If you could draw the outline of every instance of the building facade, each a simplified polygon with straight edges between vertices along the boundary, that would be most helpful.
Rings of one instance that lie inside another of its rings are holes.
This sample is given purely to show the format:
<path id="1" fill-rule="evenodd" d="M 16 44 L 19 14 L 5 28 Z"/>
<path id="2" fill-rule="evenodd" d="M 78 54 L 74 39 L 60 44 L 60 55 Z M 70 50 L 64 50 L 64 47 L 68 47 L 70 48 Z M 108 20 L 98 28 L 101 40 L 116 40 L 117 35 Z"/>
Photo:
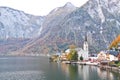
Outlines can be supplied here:
<path id="1" fill-rule="evenodd" d="M 109 61 L 114 61 L 118 60 L 118 52 L 116 51 L 106 51 L 108 52 L 104 51 L 100 51 L 102 52 L 98 53 L 97 57 L 98 61 L 108 60 Z"/>
<path id="2" fill-rule="evenodd" d="M 89 58 L 89 53 L 88 55 L 89 51 L 89 47 L 87 39 L 87 36 L 85 36 L 85 40 L 83 44 L 83 48 L 80 48 L 76 49 L 78 52 L 78 60 L 80 60 L 81 55 L 83 58 L 83 60 L 88 60 Z"/>

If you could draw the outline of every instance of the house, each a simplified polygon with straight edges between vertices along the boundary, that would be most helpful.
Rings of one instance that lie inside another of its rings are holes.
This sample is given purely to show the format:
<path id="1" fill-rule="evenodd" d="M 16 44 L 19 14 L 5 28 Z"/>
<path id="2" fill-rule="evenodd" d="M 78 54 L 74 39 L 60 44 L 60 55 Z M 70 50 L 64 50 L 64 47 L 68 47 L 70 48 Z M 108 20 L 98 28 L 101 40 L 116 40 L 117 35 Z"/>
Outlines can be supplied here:
<path id="1" fill-rule="evenodd" d="M 117 57 L 119 53 L 119 52 L 114 50 L 111 50 L 107 51 L 106 55 L 108 56 L 106 57 L 108 61 L 109 60 L 111 61 L 118 60 L 118 57 Z"/>
<path id="2" fill-rule="evenodd" d="M 60 55 L 60 60 L 63 61 L 67 61 L 68 59 L 67 60 L 67 56 L 70 52 L 70 49 L 66 49 L 68 50 L 64 50 L 66 51 L 64 52 Z"/>
<path id="3" fill-rule="evenodd" d="M 90 54 L 89 57 L 89 61 L 93 62 L 97 61 L 97 54 Z"/>
<path id="4" fill-rule="evenodd" d="M 98 61 L 108 60 L 109 61 L 113 61 L 118 60 L 118 57 L 120 57 L 120 55 L 118 55 L 118 51 L 113 50 L 110 50 L 106 51 L 101 51 L 97 56 Z"/>
<path id="5" fill-rule="evenodd" d="M 98 61 L 106 60 L 106 52 L 104 51 L 100 51 L 102 52 L 98 53 L 97 57 Z"/>
<path id="6" fill-rule="evenodd" d="M 66 53 L 62 53 L 62 55 L 60 55 L 60 60 L 62 61 L 66 61 L 67 59 L 67 54 Z"/>

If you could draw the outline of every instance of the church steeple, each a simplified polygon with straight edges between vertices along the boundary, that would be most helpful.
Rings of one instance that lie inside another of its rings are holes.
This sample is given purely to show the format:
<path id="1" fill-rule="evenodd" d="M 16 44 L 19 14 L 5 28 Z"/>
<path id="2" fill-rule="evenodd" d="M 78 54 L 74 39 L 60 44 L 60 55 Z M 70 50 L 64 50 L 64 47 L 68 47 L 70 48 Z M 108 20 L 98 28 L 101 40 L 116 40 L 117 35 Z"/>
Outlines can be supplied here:
<path id="1" fill-rule="evenodd" d="M 89 41 L 87 39 L 87 33 L 85 36 L 85 42 Z"/>
<path id="2" fill-rule="evenodd" d="M 87 34 L 85 36 L 83 47 L 84 50 L 86 51 L 90 50 L 88 48 L 88 45 Z"/>

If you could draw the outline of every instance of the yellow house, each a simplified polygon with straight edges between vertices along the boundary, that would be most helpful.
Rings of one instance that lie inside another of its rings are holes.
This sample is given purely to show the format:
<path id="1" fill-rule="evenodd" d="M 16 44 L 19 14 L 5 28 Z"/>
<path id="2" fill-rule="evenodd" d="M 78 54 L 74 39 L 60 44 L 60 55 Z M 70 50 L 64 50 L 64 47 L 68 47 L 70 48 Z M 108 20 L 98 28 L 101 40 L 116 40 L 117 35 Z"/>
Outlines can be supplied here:
<path id="1" fill-rule="evenodd" d="M 67 60 L 67 53 L 62 53 L 61 57 L 60 55 L 60 60 L 65 61 Z"/>
<path id="2" fill-rule="evenodd" d="M 97 58 L 98 61 L 106 60 L 106 53 L 104 51 L 100 51 L 102 52 L 98 53 Z"/>

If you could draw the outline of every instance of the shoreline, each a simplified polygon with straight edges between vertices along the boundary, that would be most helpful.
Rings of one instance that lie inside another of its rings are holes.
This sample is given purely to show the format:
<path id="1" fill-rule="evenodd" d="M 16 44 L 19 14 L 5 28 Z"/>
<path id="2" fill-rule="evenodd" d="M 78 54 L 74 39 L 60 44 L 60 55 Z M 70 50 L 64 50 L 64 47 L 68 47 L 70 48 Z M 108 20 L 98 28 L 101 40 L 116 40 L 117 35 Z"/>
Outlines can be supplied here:
<path id="1" fill-rule="evenodd" d="M 102 64 L 101 66 L 99 62 L 91 62 L 93 63 L 89 62 L 85 62 L 75 61 L 63 61 L 60 63 L 69 64 L 74 64 L 83 65 L 96 66 L 103 70 L 108 70 L 119 73 L 120 75 L 120 67 L 116 67 L 105 65 L 103 66 Z"/>
<path id="2" fill-rule="evenodd" d="M 120 67 L 107 66 L 105 66 L 99 65 L 98 67 L 104 70 L 110 70 L 111 71 L 120 73 Z"/>

